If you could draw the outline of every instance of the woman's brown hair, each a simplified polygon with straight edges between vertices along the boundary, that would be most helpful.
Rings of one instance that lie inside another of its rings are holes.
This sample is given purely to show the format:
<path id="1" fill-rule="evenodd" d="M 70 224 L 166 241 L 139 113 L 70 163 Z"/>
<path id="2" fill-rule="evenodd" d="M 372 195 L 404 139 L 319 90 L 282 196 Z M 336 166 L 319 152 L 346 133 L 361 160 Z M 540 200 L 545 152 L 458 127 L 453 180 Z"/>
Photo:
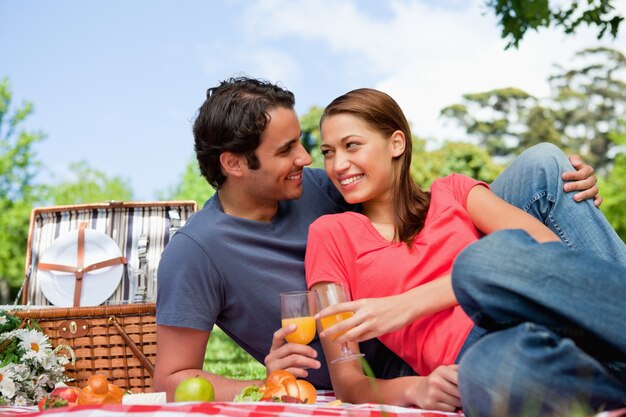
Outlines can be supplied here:
<path id="1" fill-rule="evenodd" d="M 412 153 L 412 138 L 409 124 L 400 107 L 392 97 L 378 90 L 366 88 L 361 88 L 349 92 L 333 100 L 325 109 L 320 122 L 320 127 L 326 117 L 344 113 L 350 114 L 363 120 L 388 139 L 397 131 L 403 132 L 406 141 L 404 153 L 396 158 L 393 188 L 394 223 L 396 238 L 400 241 L 406 242 L 410 247 L 416 236 L 423 227 L 430 201 L 430 193 L 422 191 L 412 178 L 410 174 L 410 169 Z"/>

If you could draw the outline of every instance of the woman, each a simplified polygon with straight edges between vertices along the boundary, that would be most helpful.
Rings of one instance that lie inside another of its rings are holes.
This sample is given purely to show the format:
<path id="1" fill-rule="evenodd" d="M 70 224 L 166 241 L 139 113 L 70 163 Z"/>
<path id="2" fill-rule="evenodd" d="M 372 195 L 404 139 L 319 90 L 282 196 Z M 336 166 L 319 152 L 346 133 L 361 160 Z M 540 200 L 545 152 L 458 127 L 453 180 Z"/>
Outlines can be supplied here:
<path id="1" fill-rule="evenodd" d="M 342 283 L 357 301 L 331 307 L 321 312 L 320 317 L 343 311 L 354 311 L 353 317 L 321 333 L 327 362 L 339 355 L 339 341 L 358 341 L 376 337 L 413 367 L 420 376 L 378 382 L 375 386 L 364 375 L 358 361 L 329 365 L 336 395 L 349 401 L 375 401 L 433 409 L 452 410 L 461 405 L 458 387 L 457 360 L 486 330 L 475 325 L 458 303 L 452 287 L 451 272 L 454 261 L 459 253 L 483 236 L 505 229 L 521 229 L 534 245 L 542 244 L 567 251 L 557 235 L 534 217 L 500 199 L 483 183 L 461 175 L 452 175 L 434 182 L 429 193 L 422 191 L 410 178 L 411 134 L 407 121 L 397 103 L 383 92 L 360 88 L 335 99 L 325 110 L 321 123 L 323 156 L 327 173 L 349 204 L 362 204 L 362 213 L 344 213 L 320 218 L 310 227 L 305 266 L 308 286 L 313 289 L 326 282 Z M 609 228 L 604 228 L 605 240 L 611 242 L 610 249 L 598 251 L 615 264 L 615 274 L 626 273 L 626 252 L 623 244 Z M 592 406 L 620 406 L 626 396 L 626 386 L 616 384 L 616 397 L 593 399 Z M 495 266 L 498 273 L 506 274 L 506 260 L 499 259 Z M 606 223 L 599 213 L 590 214 L 589 222 Z M 533 259 L 519 253 L 529 264 Z M 330 337 L 349 330 L 332 341 Z M 621 353 L 626 353 L 625 339 Z M 493 238 L 503 239 L 497 232 Z M 514 324 L 526 321 L 523 317 Z M 392 276 L 397 279 L 379 279 Z M 626 294 L 626 282 L 622 286 Z"/>

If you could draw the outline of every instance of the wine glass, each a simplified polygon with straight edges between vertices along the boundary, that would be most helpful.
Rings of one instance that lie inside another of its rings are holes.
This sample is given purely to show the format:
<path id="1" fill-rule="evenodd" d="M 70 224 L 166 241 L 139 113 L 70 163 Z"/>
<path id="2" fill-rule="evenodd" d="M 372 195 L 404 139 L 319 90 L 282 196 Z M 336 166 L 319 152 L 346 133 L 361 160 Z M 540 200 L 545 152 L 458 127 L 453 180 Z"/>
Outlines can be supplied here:
<path id="1" fill-rule="evenodd" d="M 286 340 L 291 343 L 296 343 L 305 345 L 311 342 L 315 336 L 316 328 L 315 319 L 313 318 L 315 301 L 312 293 L 308 291 L 294 291 L 280 293 L 281 307 L 281 320 L 283 329 L 293 323 L 297 326 L 295 331 L 286 336 Z"/>
<path id="2" fill-rule="evenodd" d="M 329 306 L 340 303 L 350 301 L 350 296 L 341 285 L 333 283 L 329 283 L 316 286 L 315 291 L 317 295 L 317 300 L 319 311 Z M 351 317 L 355 313 L 351 312 L 343 312 L 320 318 L 322 328 L 325 330 L 342 321 Z M 329 363 L 336 363 L 361 358 L 364 354 L 351 351 L 346 341 L 341 344 L 341 354 Z M 333 336 L 333 340 L 346 332 L 344 331 Z"/>

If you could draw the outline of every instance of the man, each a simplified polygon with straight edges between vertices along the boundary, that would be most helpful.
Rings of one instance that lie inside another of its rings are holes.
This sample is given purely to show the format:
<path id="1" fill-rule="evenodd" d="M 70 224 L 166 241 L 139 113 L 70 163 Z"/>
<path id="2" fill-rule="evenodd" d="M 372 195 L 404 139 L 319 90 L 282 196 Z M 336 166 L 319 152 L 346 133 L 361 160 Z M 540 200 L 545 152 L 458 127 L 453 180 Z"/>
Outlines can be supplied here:
<path id="1" fill-rule="evenodd" d="M 157 361 L 155 375 L 155 390 L 167 392 L 170 399 L 177 384 L 185 378 L 200 375 L 214 383 L 216 400 L 231 400 L 243 387 L 261 381 L 237 381 L 202 371 L 205 351 L 212 327 L 215 323 L 257 360 L 266 362 L 268 369 L 288 369 L 312 382 L 318 389 L 332 388 L 318 338 L 307 345 L 283 344 L 283 338 L 291 329 L 274 330 L 280 326 L 279 292 L 306 289 L 303 264 L 309 224 L 319 216 L 348 209 L 322 170 L 303 169 L 313 161 L 300 142 L 301 132 L 292 93 L 273 84 L 247 78 L 229 79 L 209 91 L 194 124 L 195 149 L 202 174 L 217 191 L 200 212 L 193 216 L 168 244 L 160 262 L 157 307 Z M 412 371 L 374 338 L 360 346 L 376 375 L 384 378 L 402 376 Z M 567 184 L 568 190 L 586 190 L 575 198 L 594 198 L 599 205 L 592 168 L 577 161 L 577 172 L 566 173 L 565 180 L 576 180 Z"/>

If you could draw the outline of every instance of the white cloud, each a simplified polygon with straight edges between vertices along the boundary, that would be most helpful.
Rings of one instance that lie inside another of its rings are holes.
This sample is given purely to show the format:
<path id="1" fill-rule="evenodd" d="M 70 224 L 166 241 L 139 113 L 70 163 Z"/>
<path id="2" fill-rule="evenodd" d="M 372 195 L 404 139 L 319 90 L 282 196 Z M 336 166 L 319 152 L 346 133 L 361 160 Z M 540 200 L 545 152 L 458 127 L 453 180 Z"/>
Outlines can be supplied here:
<path id="1" fill-rule="evenodd" d="M 249 55 L 248 59 L 254 69 L 253 74 L 263 74 L 264 77 L 275 82 L 279 82 L 287 86 L 293 85 L 298 81 L 300 72 L 297 63 L 286 53 L 277 49 L 264 48 L 266 49 L 257 50 Z"/>
<path id="2" fill-rule="evenodd" d="M 595 29 L 580 28 L 575 35 L 565 36 L 560 29 L 527 33 L 518 50 L 504 50 L 506 42 L 500 38 L 500 29 L 492 12 L 485 7 L 482 0 L 467 1 L 465 6 L 443 8 L 421 1 L 406 1 L 394 0 L 389 3 L 392 13 L 387 19 L 372 16 L 362 9 L 358 1 L 307 0 L 285 2 L 274 0 L 264 0 L 247 9 L 247 23 L 251 32 L 263 39 L 274 41 L 295 37 L 310 40 L 323 41 L 338 60 L 352 57 L 358 64 L 358 71 L 367 71 L 377 79 L 375 87 L 387 92 L 398 101 L 413 124 L 417 134 L 429 136 L 441 136 L 443 123 L 438 118 L 440 108 L 459 101 L 464 93 L 514 86 L 540 97 L 549 94 L 547 78 L 553 71 L 553 63 L 559 63 L 567 67 L 575 51 L 600 44 L 615 47 L 626 44 L 626 28 L 622 28 L 620 38 L 614 41 L 607 38 L 600 42 L 595 39 Z M 619 0 L 616 6 L 622 13 L 626 13 L 626 0 Z"/>

